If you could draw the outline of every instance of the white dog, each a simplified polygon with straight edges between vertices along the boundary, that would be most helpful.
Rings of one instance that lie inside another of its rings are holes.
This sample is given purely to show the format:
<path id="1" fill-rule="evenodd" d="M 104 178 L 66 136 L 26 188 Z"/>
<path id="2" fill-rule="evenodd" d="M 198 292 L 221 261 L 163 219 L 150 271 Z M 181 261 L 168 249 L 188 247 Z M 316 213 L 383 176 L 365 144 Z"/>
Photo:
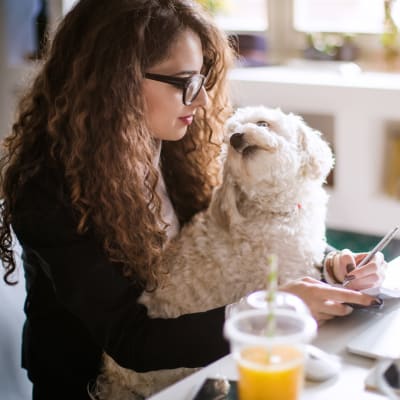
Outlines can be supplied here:
<path id="1" fill-rule="evenodd" d="M 222 184 L 215 189 L 208 210 L 198 214 L 182 230 L 165 251 L 164 263 L 170 270 L 168 280 L 154 292 L 144 292 L 139 301 L 147 306 L 150 317 L 175 317 L 183 314 L 207 310 L 235 302 L 250 292 L 264 288 L 267 274 L 267 255 L 277 254 L 279 262 L 279 283 L 305 276 L 319 277 L 319 270 L 315 267 L 321 263 L 326 245 L 325 234 L 325 224 L 327 197 L 323 184 L 333 165 L 332 151 L 319 133 L 306 125 L 301 118 L 292 114 L 285 114 L 279 109 L 270 109 L 260 106 L 238 109 L 225 125 L 229 143 L 223 155 L 224 163 Z M 191 370 L 167 370 L 139 373 L 119 367 L 110 357 L 106 356 L 104 377 L 106 382 L 102 397 L 115 400 L 136 398 L 135 393 L 145 397 L 181 378 Z"/>

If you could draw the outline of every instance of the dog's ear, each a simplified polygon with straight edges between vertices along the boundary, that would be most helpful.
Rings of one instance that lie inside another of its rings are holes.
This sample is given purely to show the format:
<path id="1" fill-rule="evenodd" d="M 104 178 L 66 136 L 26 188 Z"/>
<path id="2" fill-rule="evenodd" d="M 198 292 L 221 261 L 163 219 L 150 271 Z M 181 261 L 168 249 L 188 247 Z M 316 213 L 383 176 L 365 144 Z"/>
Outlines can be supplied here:
<path id="1" fill-rule="evenodd" d="M 297 120 L 298 137 L 299 145 L 303 153 L 302 170 L 303 175 L 311 178 L 312 179 L 325 179 L 333 167 L 334 161 L 332 152 L 327 142 L 322 139 L 320 132 L 309 127 L 301 118 L 296 116 Z"/>
<path id="2" fill-rule="evenodd" d="M 237 208 L 236 198 L 236 194 L 235 185 L 231 178 L 225 172 L 223 182 L 220 186 L 215 189 L 210 205 L 210 211 L 212 216 L 215 220 L 218 225 L 224 230 L 229 231 L 230 226 L 235 222 L 238 222 L 242 218 Z"/>

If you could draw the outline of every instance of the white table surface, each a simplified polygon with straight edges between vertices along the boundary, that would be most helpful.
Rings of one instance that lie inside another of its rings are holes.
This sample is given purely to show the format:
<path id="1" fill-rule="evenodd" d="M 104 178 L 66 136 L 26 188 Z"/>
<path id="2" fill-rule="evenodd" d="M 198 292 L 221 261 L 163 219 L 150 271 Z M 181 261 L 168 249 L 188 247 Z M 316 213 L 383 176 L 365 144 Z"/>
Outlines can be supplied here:
<path id="1" fill-rule="evenodd" d="M 340 357 L 342 362 L 342 369 L 338 377 L 319 383 L 306 382 L 301 399 L 306 400 L 382 400 L 387 397 L 364 388 L 364 381 L 370 370 L 375 364 L 375 360 L 351 354 L 346 349 L 346 344 L 356 335 L 384 315 L 400 307 L 400 299 L 385 300 L 385 306 L 380 310 L 356 310 L 349 316 L 335 319 L 328 322 L 320 328 L 317 337 L 312 343 L 317 346 Z M 232 358 L 228 355 L 160 392 L 149 399 L 154 400 L 191 400 L 205 378 L 222 376 L 232 379 L 237 379 L 237 373 Z"/>

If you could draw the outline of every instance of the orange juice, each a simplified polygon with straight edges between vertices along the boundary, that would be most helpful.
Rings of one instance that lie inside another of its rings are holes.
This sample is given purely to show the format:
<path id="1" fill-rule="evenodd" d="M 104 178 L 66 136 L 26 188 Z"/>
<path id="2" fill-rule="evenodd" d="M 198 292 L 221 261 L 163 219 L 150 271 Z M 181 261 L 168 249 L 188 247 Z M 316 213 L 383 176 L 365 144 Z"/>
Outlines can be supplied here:
<path id="1" fill-rule="evenodd" d="M 276 345 L 268 349 L 259 346 L 247 347 L 241 351 L 240 360 L 238 364 L 239 374 L 239 382 L 238 387 L 240 400 L 295 400 L 299 399 L 303 381 L 303 374 L 304 356 L 303 352 L 293 346 L 285 345 Z"/>

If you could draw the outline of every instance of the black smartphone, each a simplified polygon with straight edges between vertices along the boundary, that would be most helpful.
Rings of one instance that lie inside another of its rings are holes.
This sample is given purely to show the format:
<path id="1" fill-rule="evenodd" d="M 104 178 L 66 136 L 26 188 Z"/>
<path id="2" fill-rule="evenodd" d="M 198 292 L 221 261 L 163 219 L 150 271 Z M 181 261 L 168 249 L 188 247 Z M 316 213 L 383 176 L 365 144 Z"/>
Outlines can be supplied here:
<path id="1" fill-rule="evenodd" d="M 386 381 L 392 388 L 396 390 L 400 390 L 400 361 L 393 361 L 384 372 L 384 377 Z"/>
<path id="2" fill-rule="evenodd" d="M 194 400 L 238 400 L 237 389 L 237 382 L 235 381 L 222 378 L 207 378 L 203 383 L 193 399 Z"/>
<path id="3" fill-rule="evenodd" d="M 342 303 L 349 306 L 353 308 L 354 309 L 366 309 L 370 308 L 375 309 L 379 309 L 383 308 L 384 304 L 384 302 L 383 298 L 379 297 L 377 297 L 376 303 L 372 305 L 367 306 L 359 305 L 361 304 L 349 303 Z"/>

